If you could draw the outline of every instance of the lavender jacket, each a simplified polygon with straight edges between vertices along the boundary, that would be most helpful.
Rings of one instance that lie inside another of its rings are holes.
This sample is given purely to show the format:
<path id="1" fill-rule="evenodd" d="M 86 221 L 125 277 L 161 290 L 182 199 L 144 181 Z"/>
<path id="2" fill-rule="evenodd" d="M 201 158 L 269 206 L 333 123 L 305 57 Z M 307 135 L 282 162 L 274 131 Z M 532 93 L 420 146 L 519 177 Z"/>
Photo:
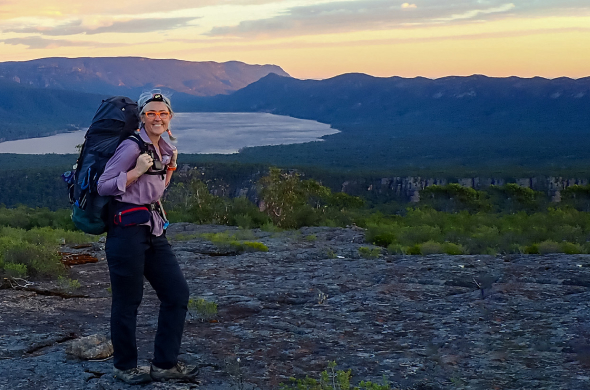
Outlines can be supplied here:
<path id="1" fill-rule="evenodd" d="M 115 200 L 122 202 L 143 205 L 157 202 L 162 196 L 166 187 L 165 182 L 161 175 L 155 175 L 143 174 L 134 182 L 127 186 L 127 172 L 134 168 L 138 157 L 141 151 L 137 143 L 131 140 L 124 140 L 118 147 L 112 157 L 107 163 L 104 173 L 100 177 L 97 185 L 99 194 L 103 196 L 114 196 Z M 162 236 L 164 221 L 157 211 L 152 211 L 152 220 L 144 225 L 152 227 L 152 234 L 156 236 Z M 175 147 L 168 143 L 161 137 L 158 143 L 161 154 L 161 160 L 165 165 L 169 164 Z M 140 137 L 147 145 L 149 149 L 156 150 L 143 127 L 140 131 Z"/>

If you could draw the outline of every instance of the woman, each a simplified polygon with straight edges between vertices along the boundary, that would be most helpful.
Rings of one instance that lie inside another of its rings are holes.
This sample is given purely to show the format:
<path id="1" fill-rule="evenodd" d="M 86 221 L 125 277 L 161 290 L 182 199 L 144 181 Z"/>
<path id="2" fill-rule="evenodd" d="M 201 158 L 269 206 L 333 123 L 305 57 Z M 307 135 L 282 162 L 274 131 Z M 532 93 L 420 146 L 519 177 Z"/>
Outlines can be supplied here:
<path id="1" fill-rule="evenodd" d="M 196 375 L 196 367 L 177 362 L 189 296 L 188 286 L 165 235 L 167 222 L 159 201 L 176 168 L 177 150 L 161 137 L 167 130 L 173 114 L 169 99 L 159 93 L 147 93 L 140 96 L 138 103 L 141 121 L 139 138 L 123 140 L 108 163 L 98 182 L 99 195 L 114 197 L 106 243 L 106 255 L 110 273 L 112 296 L 111 323 L 111 336 L 114 348 L 114 373 L 116 378 L 130 384 L 146 383 L 152 380 L 189 379 Z M 142 300 L 144 275 L 155 290 L 161 302 L 154 348 L 154 358 L 150 368 L 137 366 L 136 327 L 137 310 Z"/>

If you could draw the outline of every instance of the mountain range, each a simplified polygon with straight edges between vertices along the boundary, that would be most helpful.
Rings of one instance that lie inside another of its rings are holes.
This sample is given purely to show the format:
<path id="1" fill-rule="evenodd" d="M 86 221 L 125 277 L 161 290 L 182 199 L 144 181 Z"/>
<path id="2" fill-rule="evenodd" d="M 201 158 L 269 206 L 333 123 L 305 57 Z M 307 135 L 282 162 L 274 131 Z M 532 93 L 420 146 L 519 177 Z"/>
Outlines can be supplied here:
<path id="1" fill-rule="evenodd" d="M 556 79 L 507 77 L 495 78 L 479 75 L 435 79 L 390 77 L 382 78 L 359 74 L 346 74 L 325 80 L 302 80 L 271 74 L 230 95 L 194 98 L 191 109 L 195 111 L 259 111 L 321 121 L 339 129 L 341 133 L 324 137 L 324 143 L 244 149 L 240 158 L 253 162 L 320 165 L 342 168 L 392 169 L 403 165 L 430 166 L 439 164 L 456 165 L 492 164 L 533 166 L 547 164 L 566 165 L 586 159 L 590 145 L 590 77 L 579 79 L 560 78 Z"/>
<path id="2" fill-rule="evenodd" d="M 88 126 L 102 98 L 111 95 L 125 95 L 135 99 L 143 92 L 157 87 L 172 95 L 175 109 L 182 110 L 185 106 L 184 102 L 196 95 L 201 96 L 230 93 L 251 83 L 272 72 L 288 76 L 280 67 L 273 65 L 250 65 L 235 61 L 222 63 L 210 62 L 196 62 L 128 57 L 115 58 L 48 58 L 19 62 L 0 62 L 0 93 L 6 97 L 0 100 L 0 113 L 3 117 L 3 124 L 0 128 L 0 141 L 43 136 Z"/>
<path id="3" fill-rule="evenodd" d="M 282 76 L 289 76 L 277 65 L 251 65 L 236 61 L 222 63 L 212 62 L 195 62 L 172 59 L 153 59 L 137 57 L 105 57 L 97 58 L 87 57 L 85 58 L 46 58 L 20 62 L 0 62 L 0 78 L 39 88 L 47 88 L 110 95 L 121 95 L 136 96 L 153 88 L 160 88 L 188 95 L 207 96 L 229 93 L 242 88 L 270 73 L 275 73 Z"/>
<path id="4" fill-rule="evenodd" d="M 551 79 L 539 78 L 526 79 L 517 77 L 495 78 L 478 75 L 463 77 L 447 77 L 438 79 L 389 77 L 382 78 L 361 74 L 346 74 L 324 80 L 302 80 L 271 74 L 228 96 L 218 96 L 194 100 L 192 111 L 259 111 L 317 120 L 335 125 L 374 124 L 384 123 L 403 124 L 447 123 L 461 128 L 494 126 L 493 131 L 501 131 L 505 128 L 518 129 L 525 127 L 546 127 L 560 122 L 566 128 L 571 128 L 574 121 L 576 125 L 588 125 L 590 117 L 590 77 L 576 80 L 567 78 Z M 500 123 L 504 128 L 497 128 Z"/>
<path id="5" fill-rule="evenodd" d="M 88 124 L 103 95 L 122 94 L 133 97 L 150 88 L 157 87 L 172 93 L 175 110 L 189 112 L 266 112 L 328 123 L 342 132 L 324 137 L 325 142 L 244 149 L 239 155 L 223 157 L 235 161 L 289 165 L 316 165 L 352 169 L 390 169 L 401 166 L 466 165 L 537 165 L 568 166 L 574 163 L 590 163 L 587 152 L 590 147 L 590 78 L 496 78 L 479 75 L 433 79 L 392 77 L 384 78 L 355 73 L 345 74 L 324 80 L 301 80 L 290 77 L 279 67 L 272 65 L 259 66 L 233 62 L 223 64 L 137 58 L 51 58 L 22 62 L 0 63 L 0 90 L 19 99 L 0 99 L 0 113 L 5 115 L 4 126 L 0 128 L 0 138 L 13 139 L 48 134 Z"/>

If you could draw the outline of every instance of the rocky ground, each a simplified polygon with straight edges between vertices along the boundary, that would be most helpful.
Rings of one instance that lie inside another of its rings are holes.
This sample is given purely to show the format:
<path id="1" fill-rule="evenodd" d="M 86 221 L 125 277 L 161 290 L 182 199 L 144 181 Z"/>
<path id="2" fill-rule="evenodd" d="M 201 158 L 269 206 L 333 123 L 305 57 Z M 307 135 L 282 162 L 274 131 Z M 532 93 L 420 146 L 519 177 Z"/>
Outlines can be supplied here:
<path id="1" fill-rule="evenodd" d="M 394 389 L 590 389 L 590 255 L 456 256 L 390 256 L 384 252 L 376 259 L 361 258 L 359 251 L 364 237 L 362 229 L 306 228 L 292 232 L 272 233 L 255 230 L 248 233 L 229 227 L 174 224 L 168 234 L 194 296 L 218 303 L 217 315 L 206 320 L 195 315 L 187 319 L 181 359 L 201 366 L 200 384 L 178 383 L 157 383 L 146 385 L 144 389 L 274 389 L 291 377 L 315 376 L 335 359 L 339 368 L 352 369 L 353 381 L 388 379 Z M 132 389 L 112 379 L 112 361 L 81 361 L 66 353 L 67 347 L 85 335 L 108 334 L 110 302 L 108 272 L 101 245 L 72 250 L 96 255 L 99 262 L 72 266 L 69 277 L 80 281 L 81 288 L 68 291 L 54 282 L 38 282 L 25 288 L 13 288 L 5 283 L 0 291 L 0 389 Z M 141 364 L 149 364 L 156 324 L 158 300 L 147 284 L 138 320 L 138 341 Z M 229 246 L 215 245 L 198 234 L 228 231 L 267 245 L 269 252 L 240 252 Z"/>

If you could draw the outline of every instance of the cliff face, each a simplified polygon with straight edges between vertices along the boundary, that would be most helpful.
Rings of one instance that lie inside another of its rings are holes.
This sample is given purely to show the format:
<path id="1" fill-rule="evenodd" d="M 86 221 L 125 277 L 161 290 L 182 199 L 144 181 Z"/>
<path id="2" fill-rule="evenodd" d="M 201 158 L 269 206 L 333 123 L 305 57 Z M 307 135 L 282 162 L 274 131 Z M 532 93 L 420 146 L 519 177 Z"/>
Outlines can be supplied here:
<path id="1" fill-rule="evenodd" d="M 371 192 L 376 192 L 380 194 L 388 195 L 393 199 L 398 199 L 415 202 L 419 202 L 419 191 L 433 185 L 439 185 L 443 186 L 449 184 L 450 180 L 442 178 L 404 177 L 392 177 L 390 178 L 383 178 L 378 181 L 371 181 L 370 183 L 346 182 L 342 184 L 342 192 L 358 195 L 361 189 L 359 185 L 366 187 L 366 191 Z M 498 186 L 502 186 L 510 182 L 515 183 L 522 187 L 544 192 L 551 198 L 553 202 L 557 202 L 561 201 L 560 192 L 566 188 L 575 185 L 585 186 L 589 184 L 589 179 L 555 177 L 549 176 L 541 176 L 539 177 L 518 178 L 509 181 L 504 178 L 472 177 L 473 178 L 459 178 L 453 181 L 464 187 L 473 188 L 479 190 L 487 188 L 493 185 Z"/>
<path id="2" fill-rule="evenodd" d="M 359 250 L 365 237 L 361 229 L 305 228 L 295 232 L 271 233 L 253 230 L 248 238 L 268 245 L 268 252 L 243 252 L 216 246 L 198 235 L 226 231 L 230 234 L 245 234 L 237 228 L 173 223 L 168 232 L 175 253 L 188 282 L 192 295 L 218 304 L 218 313 L 209 320 L 187 317 L 180 358 L 201 367 L 199 389 L 216 390 L 235 388 L 272 390 L 291 376 L 316 376 L 334 359 L 341 368 L 352 369 L 353 383 L 365 379 L 380 382 L 384 375 L 395 389 L 450 390 L 458 387 L 473 389 L 585 389 L 589 388 L 590 259 L 589 255 L 433 256 L 393 256 L 383 253 L 372 259 L 361 258 Z M 69 345 L 83 336 L 108 333 L 110 302 L 108 271 L 102 247 L 86 248 L 100 260 L 96 263 L 72 266 L 70 276 L 83 286 L 72 294 L 52 295 L 58 284 L 45 280 L 27 288 L 0 288 L 0 319 L 4 328 L 0 340 L 0 371 L 11 374 L 0 376 L 0 389 L 133 389 L 112 379 L 112 361 L 79 361 L 66 354 Z M 148 285 L 138 318 L 139 365 L 146 365 L 152 356 L 159 301 Z M 144 389 L 188 389 L 194 384 L 148 384 Z"/>
<path id="3" fill-rule="evenodd" d="M 515 183 L 522 187 L 544 192 L 554 202 L 560 202 L 561 198 L 560 193 L 564 189 L 574 185 L 584 186 L 589 184 L 589 178 L 570 178 L 549 176 L 526 177 L 513 179 L 485 177 L 467 177 L 450 179 L 446 178 L 408 176 L 405 177 L 357 178 L 336 182 L 330 179 L 330 183 L 323 183 L 334 191 L 340 191 L 354 196 L 375 197 L 383 201 L 392 200 L 403 202 L 416 202 L 420 201 L 419 192 L 428 187 L 434 185 L 444 186 L 450 183 L 457 183 L 465 187 L 481 190 L 493 185 L 502 186 L 508 183 Z M 266 172 L 260 170 L 253 173 L 245 173 L 228 179 L 222 176 L 213 176 L 205 166 L 197 168 L 185 163 L 178 173 L 182 181 L 194 178 L 203 179 L 208 185 L 213 195 L 233 197 L 245 196 L 254 201 L 257 199 L 257 192 L 256 183 Z M 322 182 L 322 177 L 317 176 L 312 178 Z M 304 172 L 300 172 L 304 179 L 309 178 Z"/>

